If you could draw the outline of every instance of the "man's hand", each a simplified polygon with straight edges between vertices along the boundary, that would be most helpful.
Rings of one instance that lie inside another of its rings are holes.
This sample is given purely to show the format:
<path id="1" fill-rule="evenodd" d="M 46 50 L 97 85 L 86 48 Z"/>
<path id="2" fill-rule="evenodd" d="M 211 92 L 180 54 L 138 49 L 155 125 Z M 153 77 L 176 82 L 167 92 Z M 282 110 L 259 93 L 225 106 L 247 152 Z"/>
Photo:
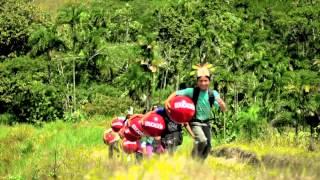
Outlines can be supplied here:
<path id="1" fill-rule="evenodd" d="M 227 110 L 226 108 L 226 105 L 222 99 L 220 97 L 219 93 L 215 90 L 214 89 L 213 93 L 215 100 L 219 105 L 223 113 L 224 112 Z"/>
<path id="2" fill-rule="evenodd" d="M 170 114 L 171 108 L 171 106 L 169 101 L 167 101 L 169 100 L 165 101 L 165 108 Z"/>
<path id="3" fill-rule="evenodd" d="M 218 103 L 220 107 L 222 112 L 225 112 L 227 110 L 225 102 L 220 98 L 216 99 L 216 100 Z"/>
<path id="4" fill-rule="evenodd" d="M 220 98 L 220 97 L 219 93 L 215 90 L 214 89 L 213 94 L 216 100 L 219 98 Z"/>
<path id="5" fill-rule="evenodd" d="M 187 131 L 192 138 L 193 139 L 195 139 L 195 136 L 189 124 L 190 123 L 185 123 L 184 126 L 187 130 Z"/>
<path id="6" fill-rule="evenodd" d="M 176 94 L 174 91 L 167 99 L 165 102 L 165 108 L 170 114 L 171 109 L 170 102 L 171 99 L 176 96 Z"/>

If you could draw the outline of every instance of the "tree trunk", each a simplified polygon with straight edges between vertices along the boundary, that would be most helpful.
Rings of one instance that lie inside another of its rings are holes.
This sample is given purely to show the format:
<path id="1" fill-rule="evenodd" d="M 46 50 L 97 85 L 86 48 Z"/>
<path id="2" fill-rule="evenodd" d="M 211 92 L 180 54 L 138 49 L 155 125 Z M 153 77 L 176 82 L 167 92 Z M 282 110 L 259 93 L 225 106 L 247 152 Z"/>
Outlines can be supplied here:
<path id="1" fill-rule="evenodd" d="M 299 122 L 297 119 L 295 126 L 295 142 L 297 145 L 298 139 L 298 126 Z"/>
<path id="2" fill-rule="evenodd" d="M 180 79 L 179 74 L 176 76 L 176 91 L 179 90 Z"/>
<path id="3" fill-rule="evenodd" d="M 77 110 L 76 105 L 76 89 L 75 85 L 76 87 L 75 76 L 75 58 L 73 58 L 73 104 L 74 108 L 73 106 L 74 112 Z"/>
<path id="4" fill-rule="evenodd" d="M 224 112 L 223 114 L 223 120 L 224 126 L 223 124 L 224 137 L 224 141 L 226 137 L 226 116 Z"/>
<path id="5" fill-rule="evenodd" d="M 167 67 L 165 74 L 164 81 L 164 86 L 162 87 L 166 88 L 167 81 L 168 69 Z"/>
<path id="6" fill-rule="evenodd" d="M 156 75 L 157 77 L 156 72 L 155 72 L 153 73 L 152 74 L 152 85 L 151 89 L 152 87 L 151 93 L 151 97 L 154 97 L 155 92 L 156 88 Z"/>
<path id="7" fill-rule="evenodd" d="M 151 94 L 148 94 L 147 97 L 146 102 L 146 106 L 147 112 L 151 110 L 152 99 Z"/>
<path id="8" fill-rule="evenodd" d="M 310 124 L 310 141 L 309 148 L 308 146 L 309 151 L 314 151 L 315 149 L 314 140 L 313 133 L 314 135 L 314 130 L 312 126 Z"/>
<path id="9" fill-rule="evenodd" d="M 73 99 L 72 97 L 73 101 L 73 111 L 75 112 L 77 108 L 76 107 L 76 89 L 75 84 L 76 86 L 75 79 L 75 63 L 76 57 L 74 57 L 73 60 Z M 73 19 L 71 26 L 72 31 L 73 45 L 73 51 L 76 55 L 75 51 L 76 53 L 76 40 L 75 25 L 76 23 Z"/>
<path id="10" fill-rule="evenodd" d="M 161 76 L 160 89 L 163 89 L 164 87 L 164 80 L 165 72 L 163 72 L 162 71 Z"/>
<path id="11" fill-rule="evenodd" d="M 238 100 L 237 102 L 238 98 L 238 94 L 237 87 L 236 83 L 234 83 L 234 99 L 235 107 L 234 105 L 235 113 L 239 112 L 238 111 Z"/>
<path id="12" fill-rule="evenodd" d="M 47 63 L 48 75 L 48 81 L 50 85 L 51 81 L 51 58 L 49 50 L 47 53 L 47 61 L 48 65 Z"/>
<path id="13" fill-rule="evenodd" d="M 129 23 L 130 22 L 126 21 L 126 30 L 125 41 L 128 42 L 129 40 Z"/>

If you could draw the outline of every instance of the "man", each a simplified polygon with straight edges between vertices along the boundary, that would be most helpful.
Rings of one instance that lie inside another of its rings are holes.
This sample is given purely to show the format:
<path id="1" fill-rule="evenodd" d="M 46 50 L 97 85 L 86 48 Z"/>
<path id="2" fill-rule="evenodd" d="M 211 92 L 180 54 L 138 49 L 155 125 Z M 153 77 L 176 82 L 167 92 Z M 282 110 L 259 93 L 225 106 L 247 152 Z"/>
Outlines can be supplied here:
<path id="1" fill-rule="evenodd" d="M 106 129 L 103 134 L 103 140 L 104 142 L 108 147 L 109 152 L 108 150 L 109 157 L 110 159 L 113 158 L 115 152 L 118 152 L 119 154 L 120 151 L 118 147 L 118 142 L 120 139 L 119 135 L 117 133 L 113 132 L 111 128 L 107 129 Z"/>
<path id="2" fill-rule="evenodd" d="M 109 158 L 113 158 L 114 154 L 120 152 L 119 146 L 120 136 L 118 133 L 113 132 L 111 128 L 109 129 L 107 129 L 104 131 L 103 138 L 104 143 L 108 146 L 109 150 Z M 125 117 L 118 117 L 118 119 L 123 119 L 124 124 L 126 125 L 128 122 L 128 121 L 133 114 L 133 107 L 129 106 L 131 107 L 127 110 L 127 113 Z M 111 139 L 113 140 L 108 140 Z"/>
<path id="3" fill-rule="evenodd" d="M 164 118 L 166 124 L 166 128 L 164 133 L 161 136 L 161 143 L 167 151 L 171 154 L 176 150 L 177 146 L 181 145 L 183 140 L 182 133 L 182 125 L 176 123 L 170 119 L 165 110 L 163 107 L 159 107 L 153 110 L 155 112 Z"/>
<path id="4" fill-rule="evenodd" d="M 166 108 L 170 110 L 170 106 L 169 102 L 173 97 L 178 95 L 185 96 L 192 98 L 196 107 L 196 112 L 194 117 L 190 123 L 191 128 L 194 135 L 194 146 L 192 152 L 192 157 L 196 158 L 205 159 L 208 155 L 211 149 L 211 127 L 210 122 L 214 117 L 213 113 L 211 108 L 213 104 L 217 104 L 222 111 L 226 111 L 226 106 L 224 102 L 220 97 L 218 92 L 216 91 L 209 90 L 209 86 L 211 81 L 210 74 L 208 67 L 211 65 L 205 64 L 206 65 L 199 66 L 196 73 L 197 77 L 197 84 L 196 88 L 188 88 L 174 92 L 168 98 L 165 103 Z"/>
<path id="5" fill-rule="evenodd" d="M 133 113 L 133 108 L 131 105 L 127 111 L 127 115 L 126 115 L 124 120 L 125 126 L 127 124 L 129 119 L 132 117 Z"/>
<path id="6" fill-rule="evenodd" d="M 165 151 L 169 152 L 169 154 L 173 154 L 177 147 L 182 144 L 183 139 L 182 130 L 182 126 L 184 126 L 187 130 L 190 135 L 193 136 L 192 131 L 189 125 L 187 124 L 179 124 L 171 120 L 168 115 L 167 112 L 164 107 L 157 107 L 147 114 L 152 113 L 156 113 L 161 116 L 162 116 L 165 121 L 165 131 L 160 135 L 162 136 L 155 137 L 155 145 L 156 145 L 154 149 L 156 152 L 160 154 Z"/>

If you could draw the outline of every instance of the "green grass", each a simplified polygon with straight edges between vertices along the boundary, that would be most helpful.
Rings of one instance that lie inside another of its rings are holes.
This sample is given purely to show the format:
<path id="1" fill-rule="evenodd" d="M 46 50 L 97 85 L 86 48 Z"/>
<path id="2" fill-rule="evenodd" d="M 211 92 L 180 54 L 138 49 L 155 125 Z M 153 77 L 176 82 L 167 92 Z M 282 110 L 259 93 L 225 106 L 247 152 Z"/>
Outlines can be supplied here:
<path id="1" fill-rule="evenodd" d="M 255 153 L 260 156 L 271 154 L 283 155 L 300 156 L 320 156 L 320 144 L 318 143 L 315 144 L 317 151 L 311 151 L 308 149 L 310 142 L 310 132 L 299 132 L 297 138 L 293 130 L 289 130 L 281 134 L 274 132 L 269 133 L 263 138 L 262 138 L 248 142 L 244 140 L 239 140 L 235 142 L 223 145 L 222 147 L 239 147 L 245 150 L 251 151 Z"/>
<path id="2" fill-rule="evenodd" d="M 34 1 L 35 5 L 36 5 L 42 10 L 47 11 L 53 13 L 54 13 L 61 7 L 65 4 L 71 2 L 75 2 L 75 0 L 36 0 Z"/>
<path id="3" fill-rule="evenodd" d="M 102 135 L 104 128 L 105 121 L 89 122 L 85 121 L 75 124 L 59 121 L 46 124 L 41 128 L 37 128 L 30 125 L 17 125 L 12 127 L 4 126 L 0 126 L 0 150 L 1 154 L 0 159 L 0 177 L 7 177 L 11 175 L 16 175 L 24 177 L 28 177 L 39 174 L 50 176 L 50 170 L 54 164 L 55 158 L 61 160 L 72 156 L 69 155 L 82 149 L 84 153 L 89 149 L 100 147 L 103 148 L 102 141 Z M 46 172 L 37 171 L 39 170 L 47 169 Z"/>
<path id="4" fill-rule="evenodd" d="M 111 118 L 100 117 L 96 117 L 90 120 L 77 123 L 71 123 L 59 121 L 45 124 L 42 128 L 24 124 L 12 126 L 0 126 L 0 179 L 48 179 L 56 177 L 62 179 L 195 179 L 270 179 L 277 178 L 289 179 L 293 178 L 304 179 L 316 179 L 317 173 L 306 171 L 293 171 L 292 168 L 271 168 L 267 166 L 257 166 L 241 162 L 236 158 L 228 158 L 210 156 L 205 162 L 196 161 L 190 158 L 193 142 L 189 137 L 185 137 L 183 144 L 177 151 L 174 156 L 165 155 L 157 156 L 144 160 L 139 164 L 134 161 L 133 155 L 123 155 L 119 158 L 109 160 L 107 148 L 102 142 L 102 134 L 106 126 Z M 310 152 L 305 148 L 301 146 L 305 144 L 301 136 L 301 141 L 294 145 L 289 136 L 280 136 L 274 135 L 267 138 L 257 140 L 252 142 L 240 141 L 228 144 L 217 145 L 215 148 L 230 147 L 237 147 L 247 151 L 254 152 L 260 157 L 265 155 L 288 156 L 295 157 L 295 160 L 301 160 L 301 157 L 307 157 L 306 161 L 301 161 L 303 162 L 316 165 L 317 161 L 320 157 L 319 151 L 314 152 Z M 311 156 L 315 161 L 310 161 Z"/>

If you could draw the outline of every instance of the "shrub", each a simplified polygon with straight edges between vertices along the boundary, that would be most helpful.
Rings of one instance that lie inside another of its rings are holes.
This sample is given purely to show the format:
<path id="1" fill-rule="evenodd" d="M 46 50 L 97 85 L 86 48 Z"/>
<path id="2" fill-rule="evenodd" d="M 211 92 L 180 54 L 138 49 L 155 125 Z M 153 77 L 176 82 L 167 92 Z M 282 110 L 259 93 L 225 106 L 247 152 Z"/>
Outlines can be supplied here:
<path id="1" fill-rule="evenodd" d="M 254 105 L 253 105 L 246 111 L 242 111 L 238 113 L 238 120 L 237 124 L 243 137 L 247 138 L 250 140 L 251 140 L 256 137 L 258 137 L 265 126 L 267 124 L 265 119 L 260 116 L 259 115 L 260 108 L 258 106 Z"/>

